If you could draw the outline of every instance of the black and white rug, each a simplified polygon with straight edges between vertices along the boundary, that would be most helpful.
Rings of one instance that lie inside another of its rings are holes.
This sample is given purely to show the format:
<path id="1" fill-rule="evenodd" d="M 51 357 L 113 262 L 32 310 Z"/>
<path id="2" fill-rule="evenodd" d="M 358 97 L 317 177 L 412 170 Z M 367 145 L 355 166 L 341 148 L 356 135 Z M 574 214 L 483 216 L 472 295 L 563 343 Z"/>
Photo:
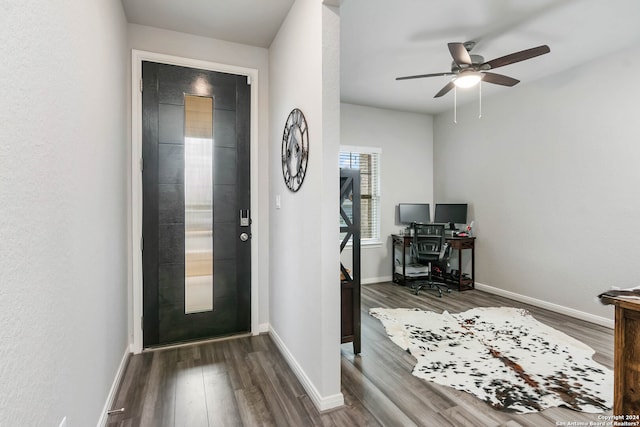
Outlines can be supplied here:
<path id="1" fill-rule="evenodd" d="M 381 321 L 392 341 L 418 359 L 412 374 L 418 377 L 473 394 L 497 409 L 523 413 L 534 412 L 561 405 L 579 411 L 595 413 L 611 409 L 613 402 L 613 372 L 592 359 L 593 349 L 579 341 L 534 319 L 526 310 L 507 307 L 477 308 L 458 314 L 428 312 L 416 309 L 394 309 L 372 308 L 369 313 Z"/>

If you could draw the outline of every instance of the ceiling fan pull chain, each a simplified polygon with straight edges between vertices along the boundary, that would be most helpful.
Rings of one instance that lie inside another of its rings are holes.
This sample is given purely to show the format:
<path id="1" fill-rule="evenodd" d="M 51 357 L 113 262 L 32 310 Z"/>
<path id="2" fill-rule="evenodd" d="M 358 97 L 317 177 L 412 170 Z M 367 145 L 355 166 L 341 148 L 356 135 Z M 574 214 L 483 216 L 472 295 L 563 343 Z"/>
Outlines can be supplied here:
<path id="1" fill-rule="evenodd" d="M 457 88 L 458 87 L 454 86 L 454 123 L 458 124 L 457 123 Z"/>
<path id="2" fill-rule="evenodd" d="M 482 81 L 480 81 L 479 84 L 479 114 L 478 119 L 482 118 Z"/>

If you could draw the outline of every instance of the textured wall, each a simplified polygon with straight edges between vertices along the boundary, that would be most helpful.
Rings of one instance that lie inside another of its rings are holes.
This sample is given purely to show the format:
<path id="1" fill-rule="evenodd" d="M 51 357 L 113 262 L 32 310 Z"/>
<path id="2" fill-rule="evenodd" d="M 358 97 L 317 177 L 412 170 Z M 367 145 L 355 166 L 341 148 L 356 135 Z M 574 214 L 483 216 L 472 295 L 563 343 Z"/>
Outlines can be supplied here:
<path id="1" fill-rule="evenodd" d="M 109 0 L 90 1 L 72 0 L 57 2 L 28 0 L 0 2 L 0 37 L 1 43 L 0 80 L 2 99 L 0 107 L 0 332 L 0 426 L 57 426 L 65 415 L 69 426 L 91 426 L 97 422 L 127 345 L 127 226 L 126 65 L 126 23 L 120 2 Z"/>
<path id="2" fill-rule="evenodd" d="M 525 83 L 503 91 L 500 96 L 484 99 L 482 119 L 477 119 L 477 104 L 459 109 L 457 126 L 450 112 L 437 116 L 435 122 L 435 197 L 440 200 L 466 200 L 471 204 L 469 220 L 474 219 L 476 228 L 476 280 L 487 285 L 598 316 L 612 318 L 613 310 L 598 303 L 595 295 L 613 285 L 624 287 L 637 286 L 640 278 L 637 267 L 640 251 L 634 238 L 637 234 L 636 226 L 640 221 L 640 200 L 637 196 L 640 179 L 640 133 L 637 123 L 637 96 L 640 92 L 640 83 L 635 78 L 616 82 L 615 76 L 632 74 L 640 65 L 640 49 L 635 48 L 535 82 Z"/>

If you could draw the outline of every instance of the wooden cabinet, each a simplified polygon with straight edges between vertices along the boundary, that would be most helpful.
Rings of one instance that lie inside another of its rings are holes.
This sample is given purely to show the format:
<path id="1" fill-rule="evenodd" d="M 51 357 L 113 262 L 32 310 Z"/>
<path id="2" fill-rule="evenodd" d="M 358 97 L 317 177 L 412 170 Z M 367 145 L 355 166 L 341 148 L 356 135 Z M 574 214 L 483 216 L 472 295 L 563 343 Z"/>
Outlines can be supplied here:
<path id="1" fill-rule="evenodd" d="M 604 297 L 603 302 L 615 305 L 614 359 L 614 415 L 626 416 L 631 415 L 640 415 L 640 300 Z"/>

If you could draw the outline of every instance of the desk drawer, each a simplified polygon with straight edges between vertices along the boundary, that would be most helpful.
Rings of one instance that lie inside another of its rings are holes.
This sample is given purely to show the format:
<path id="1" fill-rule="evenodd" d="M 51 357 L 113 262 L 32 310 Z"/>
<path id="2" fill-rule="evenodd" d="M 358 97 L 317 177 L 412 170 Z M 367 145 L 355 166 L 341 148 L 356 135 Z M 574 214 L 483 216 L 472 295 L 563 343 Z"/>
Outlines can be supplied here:
<path id="1" fill-rule="evenodd" d="M 447 241 L 450 245 L 451 248 L 456 249 L 473 249 L 474 247 L 474 242 L 473 238 L 470 238 L 466 239 L 447 239 Z"/>

